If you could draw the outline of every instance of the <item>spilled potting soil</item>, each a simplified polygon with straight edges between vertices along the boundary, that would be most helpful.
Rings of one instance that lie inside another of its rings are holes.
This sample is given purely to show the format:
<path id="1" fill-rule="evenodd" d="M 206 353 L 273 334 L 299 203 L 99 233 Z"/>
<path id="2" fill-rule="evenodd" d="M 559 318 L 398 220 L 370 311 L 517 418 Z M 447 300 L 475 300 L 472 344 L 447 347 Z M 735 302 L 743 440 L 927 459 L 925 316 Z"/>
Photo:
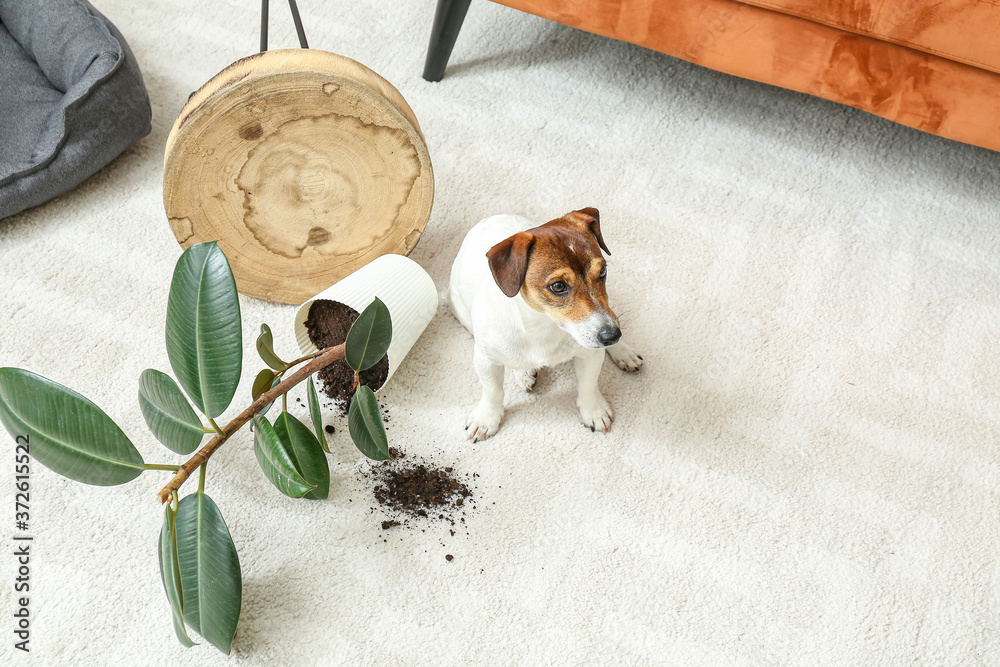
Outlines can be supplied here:
<path id="1" fill-rule="evenodd" d="M 457 479 L 452 467 L 438 467 L 409 457 L 394 448 L 390 450 L 391 460 L 372 466 L 367 475 L 374 483 L 373 495 L 381 507 L 398 515 L 409 517 L 435 517 L 449 520 L 453 525 L 454 519 L 445 516 L 446 511 L 450 516 L 465 506 L 466 501 L 472 494 L 467 485 Z"/>
<path id="2" fill-rule="evenodd" d="M 390 448 L 390 460 L 379 462 L 371 461 L 359 471 L 359 477 L 371 485 L 374 502 L 369 511 L 381 529 L 382 541 L 387 543 L 390 530 L 418 530 L 425 532 L 432 523 L 444 524 L 450 537 L 465 531 L 466 512 L 475 509 L 473 494 L 469 486 L 476 474 L 464 478 L 449 466 L 441 466 L 415 456 L 408 455 L 396 448 Z M 359 315 L 353 308 L 333 300 L 316 300 L 311 307 L 305 326 L 311 341 L 320 349 L 343 343 L 351 326 Z M 346 414 L 353 393 L 354 371 L 341 359 L 317 373 L 327 398 L 324 407 L 334 408 L 342 415 Z M 379 363 L 360 374 L 361 382 L 374 390 L 378 389 L 388 377 L 388 357 L 384 357 Z M 384 406 L 380 404 L 384 422 L 390 422 Z M 449 553 L 444 560 L 451 561 L 456 557 Z"/>
<path id="3" fill-rule="evenodd" d="M 350 328 L 359 315 L 356 310 L 340 302 L 322 299 L 313 302 L 304 325 L 311 341 L 319 350 L 344 343 Z M 331 364 L 317 373 L 324 393 L 330 398 L 341 415 L 346 414 L 353 394 L 354 372 L 344 359 Z M 372 367 L 360 373 L 360 382 L 374 390 L 379 389 L 388 377 L 389 366 L 388 355 Z"/>
<path id="4" fill-rule="evenodd" d="M 470 484 L 477 474 L 464 478 L 450 466 L 438 466 L 419 457 L 408 455 L 397 449 L 390 448 L 391 460 L 371 463 L 359 472 L 359 477 L 371 484 L 375 504 L 369 509 L 384 531 L 395 530 L 399 528 L 426 531 L 428 524 L 444 523 L 451 537 L 460 532 L 466 533 L 466 514 L 476 508 Z"/>

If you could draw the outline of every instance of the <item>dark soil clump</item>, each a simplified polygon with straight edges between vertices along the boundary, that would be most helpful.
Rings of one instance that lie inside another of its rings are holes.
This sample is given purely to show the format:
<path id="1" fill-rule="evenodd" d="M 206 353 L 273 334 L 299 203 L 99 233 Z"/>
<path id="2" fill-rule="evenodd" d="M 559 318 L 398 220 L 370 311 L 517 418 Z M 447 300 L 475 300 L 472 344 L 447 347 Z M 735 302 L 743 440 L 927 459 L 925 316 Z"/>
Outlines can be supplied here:
<path id="1" fill-rule="evenodd" d="M 452 467 L 439 467 L 427 462 L 407 456 L 396 448 L 390 448 L 390 460 L 372 464 L 371 468 L 361 475 L 374 481 L 373 494 L 382 511 L 395 518 L 381 522 L 383 529 L 406 524 L 408 520 L 419 517 L 446 521 L 456 526 L 456 517 L 467 509 L 474 506 L 471 502 L 472 490 L 454 474 Z M 464 516 L 458 519 L 464 524 Z"/>
<path id="2" fill-rule="evenodd" d="M 310 339 L 317 348 L 322 349 L 343 343 L 351 326 L 360 314 L 351 307 L 336 301 L 320 299 L 313 302 L 308 317 L 304 323 Z M 338 360 L 317 373 L 318 377 L 323 382 L 323 390 L 335 403 L 342 414 L 346 414 L 353 392 L 354 372 L 345 360 Z M 374 390 L 379 389 L 388 377 L 389 364 L 387 355 L 372 367 L 360 373 L 360 382 Z"/>
<path id="3" fill-rule="evenodd" d="M 465 497 L 471 494 L 466 486 L 441 470 L 421 464 L 415 466 L 386 471 L 382 477 L 381 482 L 374 490 L 375 497 L 379 504 L 390 509 L 417 516 L 427 516 L 429 511 L 452 506 L 463 506 Z"/>

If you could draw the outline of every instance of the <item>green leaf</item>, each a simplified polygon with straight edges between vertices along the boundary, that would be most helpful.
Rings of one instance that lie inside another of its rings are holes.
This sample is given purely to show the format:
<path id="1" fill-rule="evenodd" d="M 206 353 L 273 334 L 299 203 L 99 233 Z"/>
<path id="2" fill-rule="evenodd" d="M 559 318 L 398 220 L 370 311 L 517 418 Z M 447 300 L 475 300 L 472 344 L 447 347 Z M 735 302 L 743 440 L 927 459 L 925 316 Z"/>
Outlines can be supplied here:
<path id="1" fill-rule="evenodd" d="M 140 377 L 139 396 L 140 408 L 147 424 L 154 437 L 171 450 L 179 454 L 186 455 L 194 451 L 201 442 L 205 434 L 200 420 L 173 379 L 161 372 L 153 369 L 146 369 Z"/>
<path id="2" fill-rule="evenodd" d="M 307 393 L 309 410 L 311 419 L 317 438 L 325 453 L 330 453 L 324 432 L 322 421 L 322 416 L 317 392 L 311 376 L 310 376 L 307 382 Z"/>
<path id="3" fill-rule="evenodd" d="M 256 343 L 256 347 L 259 355 L 264 362 L 273 369 L 280 372 L 287 368 L 288 364 L 279 358 L 273 351 L 273 337 L 270 329 L 267 324 L 261 324 L 261 332 L 258 337 Z"/>
<path id="4" fill-rule="evenodd" d="M 186 647 L 190 647 L 195 645 L 186 632 L 183 613 L 183 597 L 178 557 L 178 551 L 175 524 L 176 513 L 168 502 L 165 508 L 164 521 L 160 531 L 158 553 L 161 577 L 165 592 L 170 603 L 175 633 L 180 643 Z"/>
<path id="5" fill-rule="evenodd" d="M 239 300 L 232 272 L 224 254 L 215 242 L 195 244 L 184 252 L 176 264 L 168 300 L 166 327 L 166 347 L 172 369 L 180 384 L 194 405 L 209 418 L 216 418 L 230 405 L 239 382 L 242 366 L 242 335 Z"/>
<path id="6" fill-rule="evenodd" d="M 206 493 L 194 493 L 180 500 L 175 521 L 178 547 L 178 561 L 183 593 L 183 612 L 186 623 L 214 646 L 225 653 L 229 653 L 240 615 L 242 594 L 242 579 L 238 555 L 227 526 L 217 506 Z"/>
<path id="7" fill-rule="evenodd" d="M 7 367 L 0 369 L 0 421 L 13 438 L 27 437 L 31 455 L 38 461 L 58 474 L 86 484 L 108 486 L 129 482 L 144 471 L 144 462 L 136 448 L 109 416 L 87 398 L 55 382 L 25 370 Z"/>
<path id="8" fill-rule="evenodd" d="M 303 496 L 308 499 L 325 499 L 329 496 L 330 476 L 329 465 L 320 444 L 307 426 L 284 410 L 275 421 L 274 431 L 284 445 L 301 477 L 314 487 L 312 491 Z"/>
<path id="9" fill-rule="evenodd" d="M 276 377 L 276 375 L 271 369 L 263 369 L 257 376 L 252 387 L 252 399 L 255 401 L 263 394 L 271 388 Z"/>
<path id="10" fill-rule="evenodd" d="M 259 413 L 253 417 L 254 433 L 254 448 L 256 457 L 261 468 L 265 475 L 278 490 L 289 497 L 300 498 L 312 491 L 315 487 L 304 479 L 297 469 L 292 456 L 276 433 L 274 427 Z"/>
<path id="11" fill-rule="evenodd" d="M 359 372 L 368 369 L 382 359 L 388 350 L 392 335 L 391 317 L 387 308 L 381 300 L 375 298 L 373 302 L 361 313 L 348 332 L 345 343 L 345 357 L 350 367 Z"/>
<path id="12" fill-rule="evenodd" d="M 383 422 L 377 400 L 369 387 L 362 384 L 352 398 L 348 416 L 348 424 L 351 437 L 358 449 L 366 456 L 374 460 L 389 460 L 389 448 Z"/>

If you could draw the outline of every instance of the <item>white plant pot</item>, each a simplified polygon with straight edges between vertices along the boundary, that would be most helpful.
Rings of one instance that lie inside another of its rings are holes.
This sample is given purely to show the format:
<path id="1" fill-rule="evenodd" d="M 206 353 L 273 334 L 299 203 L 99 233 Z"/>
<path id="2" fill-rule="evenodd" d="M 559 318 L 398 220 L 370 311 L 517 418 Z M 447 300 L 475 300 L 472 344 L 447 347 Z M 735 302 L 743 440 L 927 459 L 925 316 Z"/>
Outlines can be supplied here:
<path id="1" fill-rule="evenodd" d="M 297 312 L 294 325 L 296 340 L 303 355 L 319 351 L 310 339 L 305 323 L 313 303 L 318 300 L 336 301 L 352 308 L 360 313 L 377 297 L 387 306 L 392 322 L 392 340 L 387 354 L 389 364 L 388 375 L 380 390 L 387 383 L 437 311 L 438 299 L 437 289 L 428 273 L 414 261 L 402 255 L 386 254 L 377 258 L 302 304 Z"/>

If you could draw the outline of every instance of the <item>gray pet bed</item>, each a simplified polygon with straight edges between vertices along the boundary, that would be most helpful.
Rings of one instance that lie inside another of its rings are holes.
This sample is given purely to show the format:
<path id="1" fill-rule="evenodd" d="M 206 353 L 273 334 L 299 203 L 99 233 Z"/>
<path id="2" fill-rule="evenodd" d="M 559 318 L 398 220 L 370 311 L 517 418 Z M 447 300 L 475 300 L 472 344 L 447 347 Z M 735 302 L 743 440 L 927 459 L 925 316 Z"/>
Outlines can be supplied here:
<path id="1" fill-rule="evenodd" d="M 150 131 L 151 108 L 136 60 L 118 30 L 85 0 L 0 0 L 0 218 L 9 216 L 68 191 L 89 177 Z"/>

